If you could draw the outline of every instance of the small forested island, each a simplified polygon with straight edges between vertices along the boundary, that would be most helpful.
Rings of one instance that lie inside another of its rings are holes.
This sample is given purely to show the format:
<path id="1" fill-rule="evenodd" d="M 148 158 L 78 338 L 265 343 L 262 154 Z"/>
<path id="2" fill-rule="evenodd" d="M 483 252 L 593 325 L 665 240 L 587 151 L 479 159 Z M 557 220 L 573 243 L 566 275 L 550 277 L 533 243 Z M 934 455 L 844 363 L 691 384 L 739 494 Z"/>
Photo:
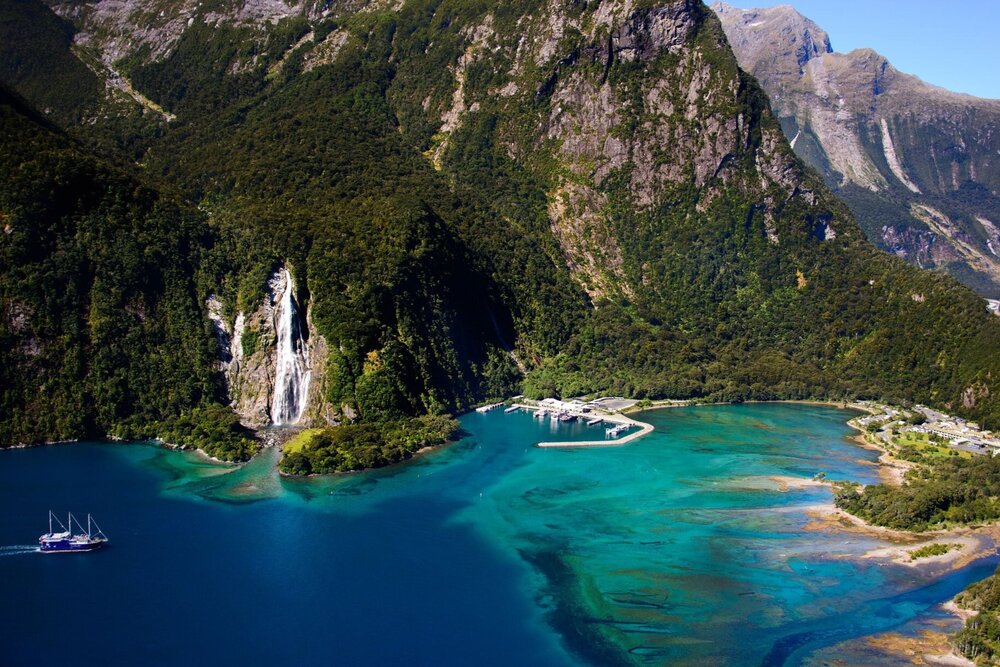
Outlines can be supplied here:
<path id="1" fill-rule="evenodd" d="M 283 473 L 294 475 L 325 474 L 379 468 L 406 460 L 421 450 L 445 444 L 457 433 L 459 426 L 457 420 L 444 416 L 424 416 L 402 421 L 376 424 L 357 424 L 306 430 L 284 445 L 284 453 L 279 466 Z"/>

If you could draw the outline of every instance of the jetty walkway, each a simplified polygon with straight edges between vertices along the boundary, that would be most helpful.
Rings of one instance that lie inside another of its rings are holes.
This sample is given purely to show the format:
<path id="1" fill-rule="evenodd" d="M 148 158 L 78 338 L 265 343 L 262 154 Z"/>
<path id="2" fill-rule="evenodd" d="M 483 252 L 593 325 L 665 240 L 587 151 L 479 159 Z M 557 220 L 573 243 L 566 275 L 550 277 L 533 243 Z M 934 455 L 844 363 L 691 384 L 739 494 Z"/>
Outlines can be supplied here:
<path id="1" fill-rule="evenodd" d="M 617 439 L 611 439 L 584 441 L 565 441 L 541 442 L 536 445 L 542 448 L 572 448 L 595 447 L 617 447 L 626 445 L 637 439 L 646 435 L 655 429 L 651 424 L 637 421 L 620 414 L 613 414 L 601 413 L 593 416 L 600 416 L 603 422 L 638 427 L 639 430 Z M 513 404 L 519 408 L 530 410 L 539 410 L 546 406 L 519 404 Z"/>

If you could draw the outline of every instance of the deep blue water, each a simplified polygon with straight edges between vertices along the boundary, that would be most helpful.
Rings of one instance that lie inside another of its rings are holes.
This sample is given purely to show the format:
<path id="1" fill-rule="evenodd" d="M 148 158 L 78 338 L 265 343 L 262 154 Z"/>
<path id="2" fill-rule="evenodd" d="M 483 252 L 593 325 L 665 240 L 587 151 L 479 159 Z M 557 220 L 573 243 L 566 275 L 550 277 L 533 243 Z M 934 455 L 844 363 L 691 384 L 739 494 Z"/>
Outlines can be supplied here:
<path id="1" fill-rule="evenodd" d="M 107 550 L 90 554 L 32 554 L 0 558 L 0 622 L 5 638 L 0 646 L 4 665 L 64 664 L 68 654 L 80 665 L 283 664 L 571 664 L 556 639 L 540 632 L 539 612 L 523 591 L 526 567 L 476 538 L 471 527 L 447 522 L 458 508 L 454 500 L 425 493 L 390 498 L 354 513 L 336 514 L 298 502 L 277 499 L 238 505 L 197 501 L 159 492 L 166 476 L 137 462 L 173 453 L 114 445 L 73 445 L 9 452 L 0 468 L 0 540 L 4 544 L 30 543 L 43 529 L 48 507 L 92 512 L 113 541 Z"/>
<path id="2" fill-rule="evenodd" d="M 526 415 L 470 414 L 462 419 L 468 437 L 452 447 L 390 470 L 318 480 L 279 480 L 273 472 L 274 452 L 233 473 L 205 465 L 194 456 L 143 445 L 76 444 L 3 452 L 0 466 L 0 665 L 17 665 L 106 664 L 180 665 L 325 664 L 491 665 L 662 664 L 798 664 L 816 650 L 879 631 L 906 630 L 970 582 L 992 573 L 994 558 L 938 580 L 850 558 L 880 545 L 870 538 L 808 530 L 807 506 L 830 500 L 825 488 L 780 492 L 768 475 L 809 477 L 822 470 L 835 479 L 875 480 L 871 454 L 847 442 L 846 413 L 826 408 L 784 405 L 755 405 L 657 411 L 645 415 L 657 432 L 622 449 L 542 450 L 530 446 L 541 439 L 594 437 L 586 428 L 543 425 Z M 94 554 L 47 555 L 25 552 L 45 529 L 49 509 L 94 515 L 113 542 Z"/>

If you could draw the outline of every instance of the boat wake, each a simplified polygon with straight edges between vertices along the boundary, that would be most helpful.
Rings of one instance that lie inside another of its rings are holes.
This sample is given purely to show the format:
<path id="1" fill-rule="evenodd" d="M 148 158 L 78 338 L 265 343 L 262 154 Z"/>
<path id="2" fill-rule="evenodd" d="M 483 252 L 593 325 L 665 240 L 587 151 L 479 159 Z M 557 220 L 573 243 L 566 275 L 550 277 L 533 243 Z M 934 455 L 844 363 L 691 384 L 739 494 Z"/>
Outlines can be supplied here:
<path id="1" fill-rule="evenodd" d="M 31 553 L 35 553 L 39 551 L 38 545 L 11 545 L 9 546 L 0 546 L 0 557 L 24 555 Z"/>

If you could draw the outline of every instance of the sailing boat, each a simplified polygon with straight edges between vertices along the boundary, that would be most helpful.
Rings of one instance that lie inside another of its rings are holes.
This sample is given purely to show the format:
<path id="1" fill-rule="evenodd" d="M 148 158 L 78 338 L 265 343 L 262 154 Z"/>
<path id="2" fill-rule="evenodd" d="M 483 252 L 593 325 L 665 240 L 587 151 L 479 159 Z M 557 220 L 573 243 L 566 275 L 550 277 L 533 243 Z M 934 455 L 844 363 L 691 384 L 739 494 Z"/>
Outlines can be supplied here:
<path id="1" fill-rule="evenodd" d="M 49 532 L 39 538 L 40 551 L 44 553 L 57 552 L 86 552 L 95 550 L 105 545 L 109 540 L 93 520 L 90 514 L 87 515 L 87 527 L 85 533 L 82 526 L 70 512 L 66 526 L 49 510 Z M 53 520 L 61 528 L 61 532 L 53 532 Z M 79 531 L 76 535 L 72 535 L 74 523 Z"/>

